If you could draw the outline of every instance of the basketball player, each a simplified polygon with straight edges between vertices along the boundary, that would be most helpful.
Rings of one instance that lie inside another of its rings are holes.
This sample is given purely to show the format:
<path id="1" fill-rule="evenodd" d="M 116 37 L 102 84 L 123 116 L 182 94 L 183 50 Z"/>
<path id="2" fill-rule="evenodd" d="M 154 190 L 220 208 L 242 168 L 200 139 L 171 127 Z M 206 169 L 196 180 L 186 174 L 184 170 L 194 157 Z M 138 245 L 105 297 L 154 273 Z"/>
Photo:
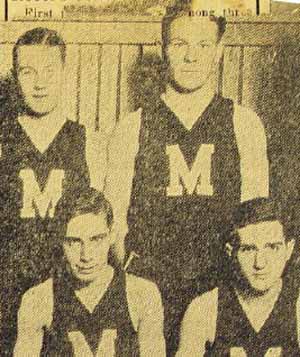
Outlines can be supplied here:
<path id="1" fill-rule="evenodd" d="M 165 91 L 162 95 L 120 121 L 111 140 L 110 147 L 106 193 L 113 205 L 117 218 L 116 231 L 122 257 L 122 245 L 125 236 L 126 252 L 134 250 L 140 257 L 132 267 L 143 275 L 154 279 L 160 287 L 165 301 L 166 321 L 170 320 L 170 335 L 176 330 L 175 326 L 195 289 L 203 292 L 215 283 L 218 260 L 222 263 L 218 237 L 219 226 L 239 202 L 256 197 L 267 197 L 269 193 L 268 163 L 265 132 L 262 123 L 255 113 L 234 103 L 217 93 L 218 68 L 223 51 L 222 38 L 225 28 L 224 19 L 213 17 L 189 17 L 187 11 L 167 15 L 163 22 L 163 58 L 168 67 L 168 80 Z"/>
<path id="2" fill-rule="evenodd" d="M 226 283 L 196 298 L 189 306 L 183 319 L 179 352 L 175 356 L 255 356 L 259 357 L 268 356 L 296 356 L 300 355 L 297 339 L 297 312 L 297 302 L 298 292 L 286 279 L 282 279 L 283 272 L 291 256 L 295 240 L 286 238 L 287 224 L 275 203 L 264 198 L 243 203 L 236 215 L 230 237 L 230 241 L 227 245 L 227 250 L 233 270 L 233 274 Z"/>
<path id="3" fill-rule="evenodd" d="M 1 286 L 8 290 L 3 295 L 4 310 L 16 304 L 21 293 L 30 286 L 42 280 L 47 276 L 52 265 L 52 236 L 55 206 L 63 193 L 70 194 L 88 186 L 90 182 L 85 153 L 85 131 L 83 126 L 66 118 L 62 113 L 64 92 L 62 92 L 66 51 L 65 43 L 55 31 L 44 28 L 35 28 L 22 35 L 17 41 L 13 49 L 13 74 L 19 91 L 16 115 L 5 118 L 1 124 L 0 132 L 1 158 L 0 178 L 1 182 L 0 194 L 1 200 L 0 216 L 1 222 Z M 9 329 L 13 324 L 13 319 L 4 325 Z"/>
<path id="4" fill-rule="evenodd" d="M 18 335 L 14 356 L 89 356 L 129 356 L 165 356 L 165 345 L 163 335 L 163 313 L 160 295 L 157 288 L 153 283 L 126 273 L 122 268 L 110 265 L 108 261 L 109 250 L 114 238 L 112 230 L 113 216 L 111 206 L 101 193 L 94 189 L 88 189 L 73 201 L 62 199 L 58 205 L 59 216 L 65 221 L 65 232 L 62 244 L 64 257 L 61 263 L 61 269 L 51 278 L 27 291 L 23 297 L 18 320 Z"/>

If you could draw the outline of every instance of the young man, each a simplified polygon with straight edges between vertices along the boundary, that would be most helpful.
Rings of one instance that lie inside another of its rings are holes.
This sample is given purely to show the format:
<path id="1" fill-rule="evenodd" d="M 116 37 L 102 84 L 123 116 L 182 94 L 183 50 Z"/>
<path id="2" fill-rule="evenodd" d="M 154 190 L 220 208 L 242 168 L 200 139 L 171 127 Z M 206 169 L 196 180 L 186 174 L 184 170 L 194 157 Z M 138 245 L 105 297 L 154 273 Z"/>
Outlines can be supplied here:
<path id="1" fill-rule="evenodd" d="M 56 204 L 63 193 L 70 194 L 88 186 L 90 181 L 85 152 L 86 143 L 84 126 L 67 119 L 63 114 L 63 87 L 66 46 L 63 40 L 55 31 L 44 28 L 35 28 L 22 35 L 17 41 L 13 49 L 13 74 L 18 90 L 15 106 L 1 123 L 0 132 L 0 177 L 1 185 L 0 192 L 1 246 L 0 250 L 1 262 L 1 286 L 8 290 L 1 296 L 2 307 L 6 321 L 6 310 L 16 310 L 15 306 L 22 292 L 30 286 L 44 279 L 48 275 L 52 265 L 52 251 L 54 212 Z M 11 329 L 14 319 L 10 316 L 9 323 L 5 322 L 5 328 Z M 7 340 L 4 345 L 9 345 Z"/>
<path id="2" fill-rule="evenodd" d="M 288 239 L 287 226 L 275 203 L 269 200 L 258 199 L 243 204 L 237 214 L 230 236 L 230 240 L 227 244 L 227 250 L 232 268 L 232 273 L 224 284 L 194 299 L 188 308 L 182 324 L 180 347 L 176 357 L 191 356 L 237 356 L 241 357 L 252 356 L 262 357 L 273 356 L 300 356 L 297 337 L 300 314 L 299 315 L 298 291 L 288 279 L 282 279 L 283 272 L 291 256 L 294 245 L 294 239 Z"/>
<path id="3" fill-rule="evenodd" d="M 160 295 L 157 288 L 153 283 L 126 273 L 121 268 L 110 265 L 108 258 L 114 235 L 112 231 L 113 217 L 111 206 L 101 193 L 93 189 L 88 189 L 73 201 L 62 199 L 58 205 L 58 215 L 64 220 L 63 257 L 60 268 L 53 277 L 27 291 L 23 297 L 18 316 L 18 335 L 14 353 L 14 357 L 33 356 L 118 356 L 165 356 L 165 346 L 163 334 L 163 312 Z"/>
<path id="4" fill-rule="evenodd" d="M 116 229 L 121 249 L 125 239 L 126 252 L 133 250 L 141 257 L 139 270 L 142 275 L 152 277 L 159 284 L 166 302 L 166 309 L 171 321 L 170 332 L 175 331 L 174 326 L 196 287 L 203 292 L 215 281 L 220 252 L 220 243 L 217 233 L 223 221 L 241 201 L 257 197 L 267 197 L 269 193 L 269 174 L 265 132 L 262 123 L 255 113 L 238 105 L 216 93 L 219 61 L 222 55 L 222 36 L 225 30 L 224 19 L 213 17 L 188 17 L 188 11 L 167 15 L 163 22 L 163 48 L 164 60 L 168 67 L 166 90 L 161 96 L 145 104 L 143 108 L 121 120 L 111 140 L 109 153 L 108 174 L 105 191 L 111 202 L 118 218 Z"/>

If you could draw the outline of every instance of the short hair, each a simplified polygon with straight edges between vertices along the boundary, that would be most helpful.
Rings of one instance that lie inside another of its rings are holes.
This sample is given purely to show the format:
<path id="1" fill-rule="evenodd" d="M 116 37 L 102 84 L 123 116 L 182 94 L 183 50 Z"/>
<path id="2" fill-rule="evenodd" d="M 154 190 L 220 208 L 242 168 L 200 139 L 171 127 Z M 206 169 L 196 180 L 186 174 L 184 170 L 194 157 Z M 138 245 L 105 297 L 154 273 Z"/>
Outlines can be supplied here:
<path id="1" fill-rule="evenodd" d="M 105 197 L 103 193 L 93 188 L 87 188 L 78 194 L 72 197 L 71 195 L 63 195 L 57 204 L 55 212 L 55 216 L 59 225 L 61 226 L 63 236 L 66 232 L 67 226 L 70 220 L 81 215 L 88 214 L 90 213 L 95 215 L 103 213 L 105 216 L 108 228 L 111 229 L 113 222 L 113 212 L 112 207 L 108 200 Z"/>
<path id="2" fill-rule="evenodd" d="M 166 55 L 165 50 L 168 45 L 170 36 L 170 27 L 173 21 L 181 17 L 186 16 L 190 16 L 189 14 L 191 10 L 189 1 L 188 3 L 183 1 L 173 6 L 168 7 L 165 15 L 162 21 L 162 31 L 163 53 L 165 57 Z M 216 23 L 218 31 L 217 34 L 217 42 L 221 42 L 220 41 L 226 29 L 226 20 L 223 16 L 208 15 L 208 19 L 213 22 Z"/>
<path id="3" fill-rule="evenodd" d="M 13 48 L 13 71 L 16 76 L 18 64 L 18 50 L 21 46 L 32 45 L 46 45 L 51 47 L 55 47 L 57 46 L 60 50 L 62 62 L 65 63 L 66 51 L 66 45 L 64 41 L 57 31 L 46 28 L 41 27 L 37 27 L 24 33 L 24 34 L 19 37 Z"/>
<path id="4" fill-rule="evenodd" d="M 246 201 L 239 205 L 233 215 L 227 231 L 228 235 L 228 241 L 233 247 L 237 247 L 239 244 L 239 235 L 238 231 L 243 228 L 249 225 L 256 224 L 264 222 L 278 221 L 282 224 L 284 236 L 286 240 L 290 240 L 292 238 L 290 234 L 288 234 L 288 229 L 290 222 L 288 215 L 286 215 L 283 205 L 278 201 L 271 198 L 257 198 L 252 200 Z"/>

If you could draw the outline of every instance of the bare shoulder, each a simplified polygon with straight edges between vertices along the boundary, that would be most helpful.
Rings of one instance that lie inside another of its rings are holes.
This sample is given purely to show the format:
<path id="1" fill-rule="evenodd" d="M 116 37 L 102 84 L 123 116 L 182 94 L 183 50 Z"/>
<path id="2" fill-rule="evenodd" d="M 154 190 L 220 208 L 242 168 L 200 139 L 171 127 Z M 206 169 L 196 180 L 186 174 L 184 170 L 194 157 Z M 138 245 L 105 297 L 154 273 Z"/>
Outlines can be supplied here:
<path id="1" fill-rule="evenodd" d="M 31 319 L 35 317 L 42 320 L 43 324 L 47 324 L 51 323 L 52 314 L 53 306 L 53 281 L 51 278 L 38 285 L 33 287 L 24 293 L 22 300 L 20 311 L 21 316 L 27 316 Z"/>
<path id="2" fill-rule="evenodd" d="M 244 131 L 245 130 L 249 129 L 250 130 L 264 130 L 264 127 L 262 121 L 257 114 L 252 109 L 236 104 L 234 106 L 234 125 L 238 127 L 242 127 Z"/>
<path id="3" fill-rule="evenodd" d="M 150 301 L 155 297 L 160 297 L 160 294 L 158 288 L 156 284 L 146 279 L 130 274 L 126 273 L 126 280 L 128 291 L 133 294 L 138 298 L 142 298 Z"/>
<path id="4" fill-rule="evenodd" d="M 139 108 L 139 109 L 133 112 L 130 112 L 123 116 L 125 117 L 121 118 L 116 128 L 116 131 L 121 130 L 129 130 L 132 128 L 136 128 L 140 124 L 142 108 Z"/>
<path id="5" fill-rule="evenodd" d="M 188 307 L 186 314 L 186 315 L 190 317 L 195 318 L 199 317 L 199 318 L 203 319 L 203 315 L 207 315 L 211 313 L 213 311 L 218 299 L 218 288 L 214 288 L 214 289 L 200 295 L 193 300 Z"/>

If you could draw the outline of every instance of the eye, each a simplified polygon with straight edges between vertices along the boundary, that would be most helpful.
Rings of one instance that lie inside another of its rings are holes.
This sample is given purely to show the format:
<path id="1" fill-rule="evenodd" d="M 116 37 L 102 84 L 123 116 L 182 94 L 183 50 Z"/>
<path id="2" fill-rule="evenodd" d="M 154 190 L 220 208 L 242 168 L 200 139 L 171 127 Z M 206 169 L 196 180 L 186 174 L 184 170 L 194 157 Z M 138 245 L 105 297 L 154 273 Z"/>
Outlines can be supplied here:
<path id="1" fill-rule="evenodd" d="M 104 234 L 100 234 L 96 236 L 91 237 L 90 240 L 95 242 L 99 242 L 106 238 L 107 237 L 107 233 L 102 233 Z"/>
<path id="2" fill-rule="evenodd" d="M 269 249 L 275 252 L 279 251 L 280 250 L 280 246 L 277 244 L 270 244 L 268 247 Z"/>
<path id="3" fill-rule="evenodd" d="M 240 253 L 249 253 L 255 251 L 255 248 L 251 246 L 241 246 L 239 249 Z"/>
<path id="4" fill-rule="evenodd" d="M 65 244 L 66 244 L 71 247 L 73 247 L 81 244 L 81 243 L 80 239 L 79 239 L 75 237 L 67 237 L 65 240 Z"/>
<path id="5" fill-rule="evenodd" d="M 34 70 L 30 68 L 24 68 L 20 70 L 20 75 L 25 76 L 29 76 L 34 74 Z"/>

